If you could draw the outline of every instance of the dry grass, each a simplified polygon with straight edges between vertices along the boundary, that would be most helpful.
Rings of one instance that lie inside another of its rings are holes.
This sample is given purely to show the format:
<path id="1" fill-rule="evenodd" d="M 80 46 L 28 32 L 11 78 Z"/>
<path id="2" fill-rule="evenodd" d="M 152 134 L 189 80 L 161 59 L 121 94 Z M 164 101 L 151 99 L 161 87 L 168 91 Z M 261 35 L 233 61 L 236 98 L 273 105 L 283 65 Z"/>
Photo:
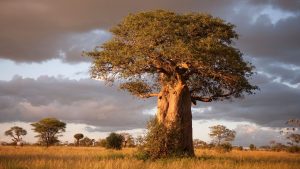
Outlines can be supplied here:
<path id="1" fill-rule="evenodd" d="M 167 168 L 176 169 L 190 168 L 203 169 L 233 169 L 237 168 L 250 169 L 300 169 L 300 155 L 283 152 L 251 151 L 234 151 L 224 154 L 220 154 L 212 150 L 196 150 L 197 158 L 173 159 L 150 161 L 144 161 L 136 159 L 134 156 L 135 149 L 124 149 L 120 151 L 107 150 L 102 148 L 90 147 L 52 147 L 48 148 L 38 147 L 0 147 L 0 169 L 67 169 L 71 168 L 82 169 L 163 169 Z"/>

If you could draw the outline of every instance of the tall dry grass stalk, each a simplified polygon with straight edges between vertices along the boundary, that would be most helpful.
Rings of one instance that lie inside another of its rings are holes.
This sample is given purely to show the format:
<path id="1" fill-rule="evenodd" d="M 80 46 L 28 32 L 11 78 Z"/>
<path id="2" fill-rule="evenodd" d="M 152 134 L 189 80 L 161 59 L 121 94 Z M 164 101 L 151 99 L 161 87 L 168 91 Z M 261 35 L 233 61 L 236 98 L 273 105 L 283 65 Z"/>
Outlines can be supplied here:
<path id="1" fill-rule="evenodd" d="M 0 169 L 80 169 L 164 169 L 168 168 L 173 169 L 193 169 L 191 168 L 200 169 L 268 169 L 300 169 L 300 155 L 283 152 L 253 151 L 239 151 L 235 150 L 229 153 L 221 154 L 211 150 L 196 150 L 197 158 L 172 159 L 168 159 L 153 161 L 148 161 L 138 160 L 134 155 L 137 149 L 124 149 L 120 151 L 112 150 L 107 150 L 103 148 L 93 147 L 52 147 L 48 148 L 38 147 L 12 147 L 0 146 Z"/>

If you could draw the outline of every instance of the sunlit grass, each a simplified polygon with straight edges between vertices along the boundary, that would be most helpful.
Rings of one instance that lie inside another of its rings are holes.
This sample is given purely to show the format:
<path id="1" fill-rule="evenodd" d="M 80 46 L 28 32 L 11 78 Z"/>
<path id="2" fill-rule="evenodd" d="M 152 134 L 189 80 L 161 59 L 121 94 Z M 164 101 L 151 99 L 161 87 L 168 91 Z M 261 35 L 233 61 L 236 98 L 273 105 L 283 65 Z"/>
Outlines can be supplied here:
<path id="1" fill-rule="evenodd" d="M 224 169 L 235 169 L 239 168 L 250 169 L 299 169 L 300 163 L 300 155 L 283 152 L 253 151 L 233 151 L 229 153 L 221 154 L 211 150 L 196 150 L 197 158 L 167 159 L 152 161 L 145 161 L 137 159 L 134 155 L 137 149 L 124 149 L 120 151 L 112 150 L 107 150 L 103 148 L 93 147 L 52 147 L 48 148 L 38 147 L 10 147 L 2 146 L 0 149 L 0 169 L 66 169 L 70 168 L 83 169 L 145 169 L 162 169 L 166 168 L 177 169 L 189 168 L 208 169 L 213 169 L 217 168 Z"/>

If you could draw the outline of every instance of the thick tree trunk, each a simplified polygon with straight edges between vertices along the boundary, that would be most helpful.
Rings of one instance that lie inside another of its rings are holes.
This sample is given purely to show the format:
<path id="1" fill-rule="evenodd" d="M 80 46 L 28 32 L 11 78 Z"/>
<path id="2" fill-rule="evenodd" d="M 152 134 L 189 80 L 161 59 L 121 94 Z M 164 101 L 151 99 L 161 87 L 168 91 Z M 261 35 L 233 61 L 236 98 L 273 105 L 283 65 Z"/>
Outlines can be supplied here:
<path id="1" fill-rule="evenodd" d="M 158 108 L 157 117 L 158 123 L 163 124 L 169 131 L 174 130 L 176 131 L 177 140 L 175 142 L 177 150 L 179 149 L 180 153 L 190 156 L 194 156 L 193 140 L 192 133 L 192 125 L 191 102 L 190 93 L 187 86 L 181 83 L 179 83 L 174 86 L 164 86 L 161 91 L 158 97 Z M 166 140 L 175 139 L 173 138 L 166 138 Z"/>

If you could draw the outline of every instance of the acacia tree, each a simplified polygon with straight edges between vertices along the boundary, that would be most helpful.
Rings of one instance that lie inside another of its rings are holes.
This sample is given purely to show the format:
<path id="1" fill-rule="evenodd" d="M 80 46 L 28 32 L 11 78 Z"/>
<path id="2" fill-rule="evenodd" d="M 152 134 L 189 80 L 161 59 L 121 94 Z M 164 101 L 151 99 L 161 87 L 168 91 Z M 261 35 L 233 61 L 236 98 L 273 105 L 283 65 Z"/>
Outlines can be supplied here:
<path id="1" fill-rule="evenodd" d="M 61 136 L 60 133 L 65 132 L 66 124 L 67 123 L 62 122 L 55 118 L 45 118 L 35 123 L 30 124 L 34 127 L 33 130 L 38 133 L 40 133 L 35 137 L 38 137 L 41 143 L 47 146 L 47 147 L 54 144 L 59 142 L 58 137 Z"/>
<path id="2" fill-rule="evenodd" d="M 128 133 L 120 133 L 124 139 L 123 140 L 123 144 L 122 142 L 123 146 L 124 147 L 134 147 L 134 145 L 135 145 L 133 136 Z"/>
<path id="3" fill-rule="evenodd" d="M 15 126 L 14 126 L 9 129 L 10 130 L 5 131 L 5 135 L 8 136 L 12 137 L 12 141 L 15 143 L 22 141 L 22 136 L 26 135 L 27 133 L 27 131 L 21 127 Z"/>
<path id="4" fill-rule="evenodd" d="M 231 130 L 222 125 L 215 125 L 217 126 L 213 126 L 209 127 L 211 131 L 209 134 L 214 140 L 214 142 L 218 145 L 222 144 L 223 143 L 230 142 L 234 140 L 236 133 L 234 130 Z"/>
<path id="5" fill-rule="evenodd" d="M 117 79 L 121 88 L 140 98 L 158 97 L 156 116 L 158 123 L 162 124 L 169 130 L 180 127 L 180 131 L 176 147 L 181 149 L 184 154 L 194 156 L 192 134 L 192 122 L 191 103 L 196 104 L 197 101 L 208 102 L 241 97 L 246 93 L 251 95 L 257 87 L 252 85 L 248 82 L 248 78 L 253 74 L 253 66 L 249 63 L 243 60 L 241 52 L 232 45 L 234 39 L 238 39 L 238 35 L 234 30 L 234 25 L 230 24 L 219 18 L 216 18 L 209 15 L 196 13 L 182 14 L 161 10 L 131 14 L 125 17 L 123 21 L 111 29 L 112 37 L 109 41 L 89 52 L 85 52 L 86 55 L 91 57 L 93 61 L 90 72 L 92 78 L 105 80 L 107 82 L 112 83 Z"/>
<path id="6" fill-rule="evenodd" d="M 288 144 L 291 144 L 289 145 L 294 146 L 300 143 L 300 135 L 299 131 L 300 123 L 300 119 L 291 119 L 287 121 L 286 124 L 292 126 L 290 127 L 285 128 L 285 131 L 283 131 L 282 129 L 281 134 L 286 134 L 287 136 L 285 137 L 289 140 Z"/>
<path id="7" fill-rule="evenodd" d="M 78 147 L 80 143 L 80 140 L 84 138 L 84 135 L 82 133 L 78 133 L 74 135 L 74 138 L 76 139 L 76 143 Z"/>

